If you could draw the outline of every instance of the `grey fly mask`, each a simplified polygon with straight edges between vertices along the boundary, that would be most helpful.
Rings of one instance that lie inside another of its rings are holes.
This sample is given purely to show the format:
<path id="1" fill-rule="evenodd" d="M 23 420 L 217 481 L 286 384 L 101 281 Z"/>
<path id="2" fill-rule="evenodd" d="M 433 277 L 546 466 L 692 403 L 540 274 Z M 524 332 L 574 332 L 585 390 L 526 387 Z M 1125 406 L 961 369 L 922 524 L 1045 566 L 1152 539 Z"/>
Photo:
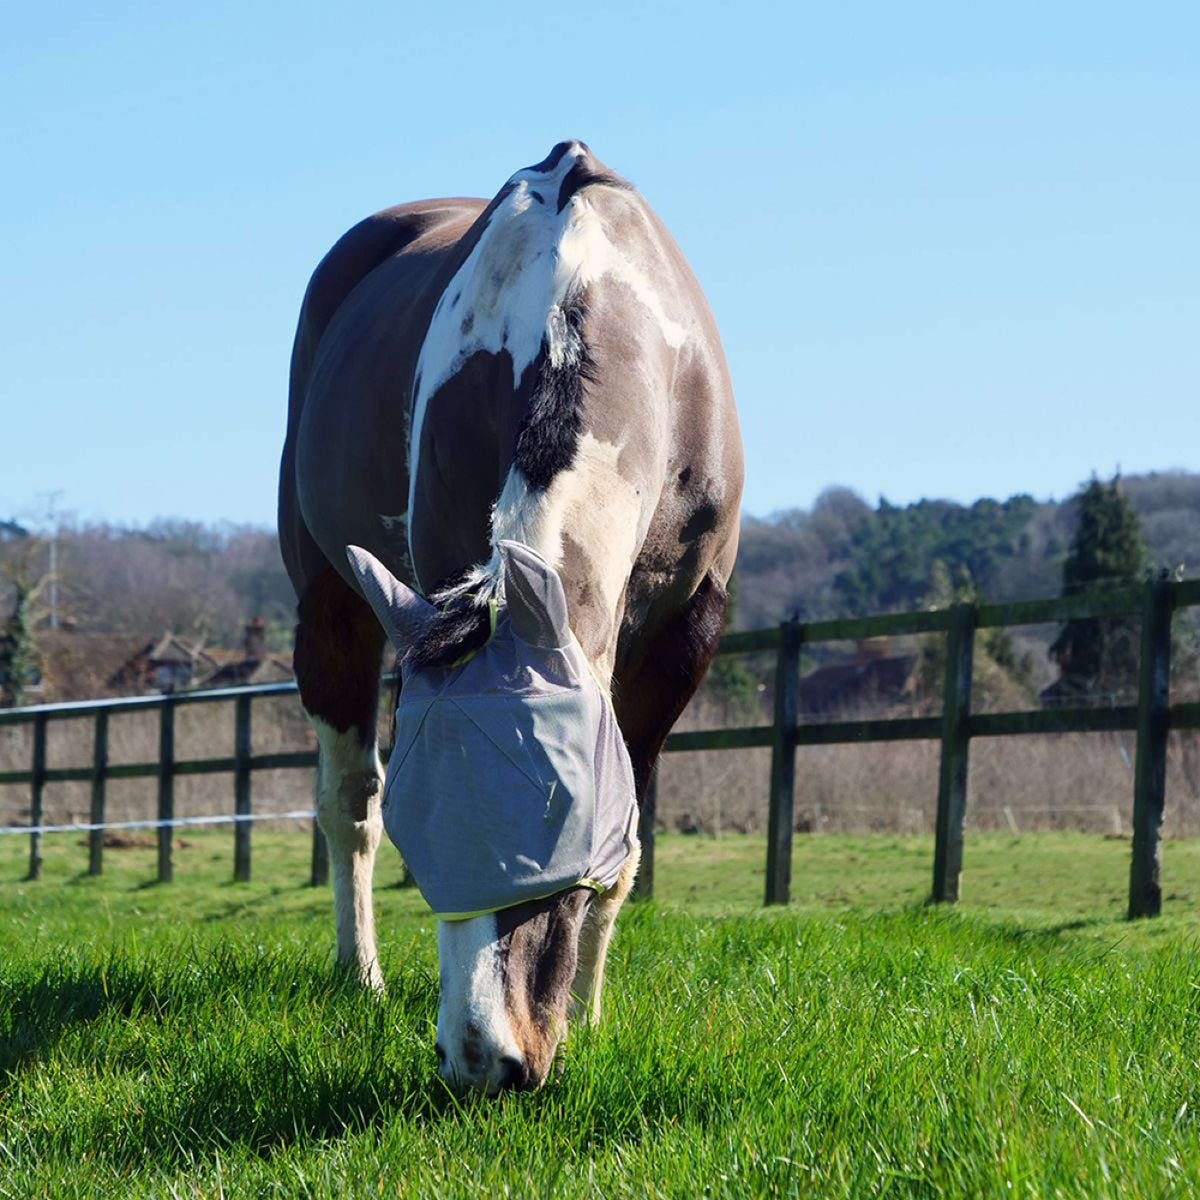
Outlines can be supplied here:
<path id="1" fill-rule="evenodd" d="M 556 571 L 527 545 L 501 541 L 506 601 L 493 611 L 493 635 L 478 651 L 453 666 L 403 671 L 394 745 L 387 772 L 383 803 L 383 823 L 435 915 L 444 920 L 462 920 L 582 885 L 605 891 L 614 884 L 633 845 L 637 811 L 631 762 L 609 701 L 569 628 L 564 590 Z M 364 594 L 401 657 L 437 615 L 437 610 L 399 581 L 369 552 L 350 546 L 346 551 Z"/>

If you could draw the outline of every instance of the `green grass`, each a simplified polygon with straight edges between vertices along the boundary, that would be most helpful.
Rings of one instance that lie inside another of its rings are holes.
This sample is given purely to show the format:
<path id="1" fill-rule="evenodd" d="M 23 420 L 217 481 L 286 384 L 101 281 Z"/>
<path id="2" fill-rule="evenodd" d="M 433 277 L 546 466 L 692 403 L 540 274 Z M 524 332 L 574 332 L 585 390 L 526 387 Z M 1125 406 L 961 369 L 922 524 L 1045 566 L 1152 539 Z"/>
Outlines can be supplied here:
<path id="1" fill-rule="evenodd" d="M 927 838 L 826 837 L 797 839 L 792 909 L 761 909 L 763 839 L 661 838 L 658 848 L 658 901 L 627 908 L 614 945 L 604 1026 L 573 1034 L 560 1077 L 539 1094 L 460 1104 L 436 1080 L 432 1047 L 437 972 L 432 924 L 413 891 L 398 888 L 394 854 L 382 855 L 376 899 L 389 994 L 381 1001 L 363 996 L 330 970 L 330 896 L 305 887 L 308 841 L 297 834 L 255 832 L 255 882 L 232 885 L 229 835 L 202 833 L 176 852 L 176 882 L 155 887 L 152 849 L 108 852 L 102 879 L 80 876 L 86 853 L 76 837 L 47 838 L 43 881 L 22 883 L 27 844 L 0 840 L 0 1196 L 14 1196 L 839 1196 L 1191 1196 L 1200 1180 L 1200 913 L 1200 843 L 1167 843 L 1164 874 L 1167 916 L 1151 923 L 1122 921 L 1129 843 L 1073 835 L 981 836 L 969 839 L 963 903 L 956 911 L 925 908 L 931 848 Z"/>

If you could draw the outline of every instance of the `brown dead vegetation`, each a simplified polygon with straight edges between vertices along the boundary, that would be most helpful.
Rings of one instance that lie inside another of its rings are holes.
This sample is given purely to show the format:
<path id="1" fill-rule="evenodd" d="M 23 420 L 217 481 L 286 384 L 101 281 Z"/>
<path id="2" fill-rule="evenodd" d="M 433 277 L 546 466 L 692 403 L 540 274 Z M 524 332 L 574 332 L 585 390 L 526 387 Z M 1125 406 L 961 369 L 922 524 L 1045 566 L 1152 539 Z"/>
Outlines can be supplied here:
<path id="1" fill-rule="evenodd" d="M 972 742 L 968 825 L 972 828 L 1023 831 L 1064 829 L 1127 835 L 1132 804 L 1134 734 L 1033 735 Z M 915 833 L 933 830 L 939 750 L 937 742 L 894 743 L 800 748 L 797 753 L 795 824 L 800 831 Z M 766 828 L 770 762 L 769 750 L 672 753 L 661 761 L 658 807 L 659 828 L 703 833 L 760 832 Z M 1169 836 L 1200 835 L 1200 731 L 1170 736 L 1165 833 Z M 180 759 L 230 756 L 233 748 L 233 705 L 219 704 L 181 705 L 176 714 L 176 755 Z M 315 740 L 293 695 L 254 702 L 253 751 L 259 753 L 315 748 Z M 295 769 L 254 772 L 253 803 L 258 814 L 306 808 L 312 804 L 312 773 Z M 110 718 L 110 763 L 154 762 L 158 744 L 157 713 L 139 712 Z M 233 812 L 232 775 L 177 777 L 176 813 L 184 818 Z M 92 722 L 76 720 L 49 723 L 48 767 L 87 766 L 92 758 Z M 107 814 L 110 821 L 149 819 L 155 815 L 156 780 L 109 780 Z M 59 823 L 88 820 L 91 785 L 82 782 L 47 784 L 44 796 L 45 821 Z M 768 722 L 767 715 L 734 711 L 703 693 L 684 715 L 679 729 Z M 28 769 L 31 756 L 31 726 L 0 728 L 0 771 Z M 0 825 L 29 820 L 28 785 L 0 786 Z M 380 719 L 381 736 L 386 737 L 390 716 L 385 703 Z"/>
<path id="2" fill-rule="evenodd" d="M 979 739 L 972 741 L 967 822 L 970 829 L 1015 831 L 1072 830 L 1128 836 L 1132 806 L 1135 735 L 1099 733 Z M 934 829 L 939 748 L 936 740 L 798 748 L 796 768 L 795 827 L 798 831 L 928 833 Z M 700 751 L 665 755 L 659 764 L 658 827 L 690 833 L 761 832 L 766 830 L 770 769 L 770 750 Z M 1200 731 L 1172 733 L 1168 750 L 1167 801 L 1164 828 L 1165 836 L 1200 835 Z M 699 729 L 734 724 L 718 704 L 704 698 L 687 711 L 678 728 Z"/>

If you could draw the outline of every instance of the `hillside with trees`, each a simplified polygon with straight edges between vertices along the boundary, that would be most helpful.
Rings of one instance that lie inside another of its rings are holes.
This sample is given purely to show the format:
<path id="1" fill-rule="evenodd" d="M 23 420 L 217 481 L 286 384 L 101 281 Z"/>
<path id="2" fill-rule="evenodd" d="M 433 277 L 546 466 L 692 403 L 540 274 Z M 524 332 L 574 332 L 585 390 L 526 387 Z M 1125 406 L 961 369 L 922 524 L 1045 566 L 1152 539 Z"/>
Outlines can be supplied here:
<path id="1" fill-rule="evenodd" d="M 1148 569 L 1200 575 L 1200 475 L 1170 473 L 1086 484 L 1067 502 L 1038 502 L 1025 495 L 964 505 L 932 499 L 905 506 L 868 502 L 846 488 L 829 488 L 811 508 L 746 520 L 733 591 L 732 627 L 753 628 L 775 623 L 795 612 L 805 619 L 976 601 L 1052 596 L 1100 578 L 1142 578 Z M 49 588 L 51 542 L 15 522 L 0 521 L 0 706 L 178 686 L 209 686 L 210 675 L 164 686 L 155 673 L 115 687 L 113 669 L 129 662 L 152 667 L 158 650 L 187 644 L 227 672 L 244 657 L 237 651 L 252 630 L 287 668 L 295 605 L 272 530 L 162 520 L 140 528 L 63 523 L 56 532 L 57 584 Z M 1128 800 L 1131 740 L 983 739 L 972 750 L 975 828 L 1075 828 L 1120 832 Z M 1119 695 L 1130 687 L 1129 645 L 1118 622 L 981 630 L 976 639 L 973 702 L 980 712 L 1024 709 L 1060 686 L 1064 703 L 1097 702 L 1097 692 Z M 931 828 L 937 747 L 924 743 L 808 747 L 796 811 L 797 828 L 915 832 Z M 944 638 L 936 636 L 805 646 L 801 700 L 806 720 L 823 720 L 840 712 L 936 712 L 944 668 Z M 769 750 L 734 755 L 709 751 L 673 756 L 660 781 L 659 820 L 666 827 L 692 831 L 763 830 Z M 773 655 L 719 659 L 683 721 L 684 727 L 761 723 L 771 703 Z M 1168 829 L 1183 834 L 1200 829 L 1200 770 L 1196 739 L 1181 736 L 1170 761 Z M 258 753 L 314 748 L 315 741 L 293 697 L 257 702 L 254 746 Z M 1172 684 L 1196 695 L 1200 642 L 1194 609 L 1175 618 Z M 152 714 L 114 722 L 113 751 L 123 762 L 151 761 L 159 737 Z M 191 755 L 229 754 L 231 727 L 225 706 L 205 706 L 188 735 Z M 139 819 L 154 811 L 153 779 L 114 781 L 111 819 Z M 229 777 L 200 776 L 188 793 L 188 812 L 201 815 L 229 812 Z M 54 751 L 58 765 L 87 765 L 92 751 L 88 724 L 67 721 Z M 255 783 L 255 803 L 267 810 L 296 807 L 296 776 L 271 774 Z M 89 800 L 86 782 L 50 788 L 50 816 L 66 821 L 85 817 Z M 25 770 L 32 753 L 29 729 L 0 738 L 0 769 Z M 43 668 L 36 687 L 21 687 L 32 662 Z M 27 821 L 29 810 L 16 807 L 4 819 Z M 8 803 L 25 803 L 28 795 L 9 788 Z"/>
<path id="2" fill-rule="evenodd" d="M 980 499 L 970 506 L 936 499 L 898 507 L 881 498 L 874 509 L 855 493 L 836 486 L 821 494 L 811 510 L 790 510 L 765 519 L 745 519 L 738 565 L 740 576 L 739 626 L 749 628 L 776 622 L 793 612 L 808 620 L 917 608 L 925 603 L 939 561 L 954 579 L 966 574 L 982 599 L 996 602 L 1059 595 L 1085 486 L 1067 501 L 1039 501 L 1022 494 L 1004 500 Z M 1139 520 L 1146 551 L 1145 568 L 1200 575 L 1200 474 L 1173 472 L 1120 478 L 1119 487 Z"/>

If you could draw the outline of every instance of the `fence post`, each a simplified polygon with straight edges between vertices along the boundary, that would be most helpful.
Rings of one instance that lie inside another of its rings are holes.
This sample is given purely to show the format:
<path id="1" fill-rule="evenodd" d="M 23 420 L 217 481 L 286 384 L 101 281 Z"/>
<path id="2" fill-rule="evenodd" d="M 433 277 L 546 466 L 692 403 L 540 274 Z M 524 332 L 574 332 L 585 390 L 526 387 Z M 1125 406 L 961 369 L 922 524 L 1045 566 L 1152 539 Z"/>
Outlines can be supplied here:
<path id="1" fill-rule="evenodd" d="M 638 829 L 638 834 L 641 847 L 641 857 L 632 896 L 636 899 L 649 899 L 653 898 L 655 858 L 655 832 L 658 780 L 658 763 L 651 771 L 640 807 Z"/>
<path id="2" fill-rule="evenodd" d="M 43 819 L 43 793 L 45 781 L 47 717 L 43 712 L 35 715 L 32 754 L 31 813 L 30 858 L 27 878 L 32 881 L 40 879 L 42 862 L 40 829 Z"/>
<path id="3" fill-rule="evenodd" d="M 804 631 L 796 618 L 781 624 L 781 638 L 776 667 L 774 706 L 774 734 L 772 749 L 768 825 L 765 904 L 788 904 L 790 887 L 794 801 L 795 760 L 799 689 L 799 662 Z"/>
<path id="4" fill-rule="evenodd" d="M 174 808 L 174 726 L 175 702 L 173 697 L 165 696 L 160 709 L 159 765 L 158 780 L 158 819 L 160 823 L 157 830 L 158 854 L 158 882 L 163 883 L 170 882 L 173 877 L 172 853 Z"/>
<path id="5" fill-rule="evenodd" d="M 1166 755 L 1169 727 L 1168 714 L 1171 622 L 1174 596 L 1169 580 L 1159 579 L 1147 583 L 1143 600 L 1139 668 L 1137 742 L 1134 781 L 1133 833 L 1128 916 L 1132 918 L 1160 915 L 1161 907 L 1160 867 L 1162 854 L 1160 836 L 1165 804 Z"/>
<path id="6" fill-rule="evenodd" d="M 937 807 L 932 899 L 938 902 L 956 902 L 959 898 L 963 853 L 963 833 L 967 796 L 969 757 L 969 720 L 972 677 L 975 610 L 973 604 L 955 603 L 950 610 L 951 620 L 947 635 L 941 747 Z"/>
<path id="7" fill-rule="evenodd" d="M 94 729 L 93 766 L 89 823 L 94 826 L 103 825 L 105 818 L 106 794 L 106 779 L 108 755 L 108 711 L 102 710 L 96 713 Z M 88 875 L 95 876 L 101 875 L 104 829 L 92 828 L 89 832 L 89 856 Z"/>
<path id="8" fill-rule="evenodd" d="M 234 879 L 238 882 L 248 882 L 251 877 L 251 823 L 249 819 L 251 812 L 251 774 L 250 767 L 251 745 L 251 695 L 239 695 L 235 702 L 235 819 L 234 826 Z"/>
<path id="9" fill-rule="evenodd" d="M 328 847 L 318 819 L 314 816 L 310 877 L 310 887 L 324 886 L 328 881 Z M 320 763 L 314 773 L 314 798 L 319 790 L 320 784 Z"/>

